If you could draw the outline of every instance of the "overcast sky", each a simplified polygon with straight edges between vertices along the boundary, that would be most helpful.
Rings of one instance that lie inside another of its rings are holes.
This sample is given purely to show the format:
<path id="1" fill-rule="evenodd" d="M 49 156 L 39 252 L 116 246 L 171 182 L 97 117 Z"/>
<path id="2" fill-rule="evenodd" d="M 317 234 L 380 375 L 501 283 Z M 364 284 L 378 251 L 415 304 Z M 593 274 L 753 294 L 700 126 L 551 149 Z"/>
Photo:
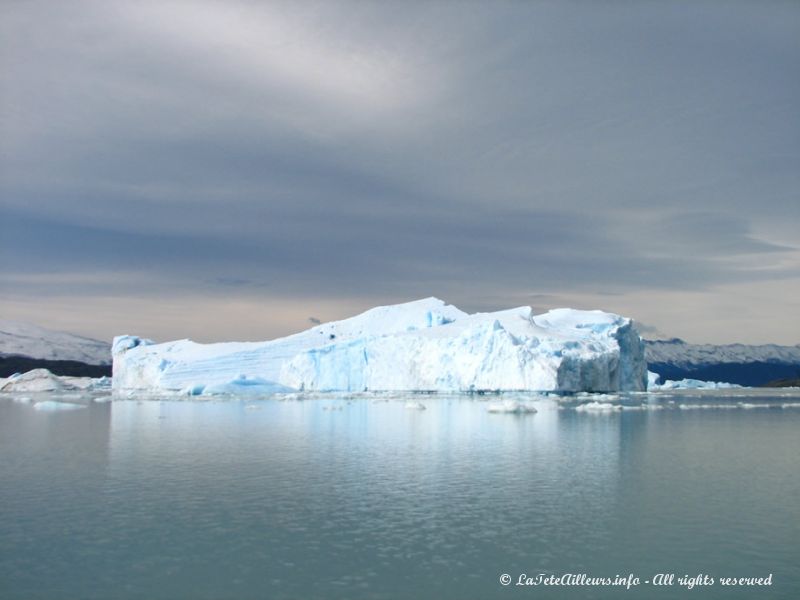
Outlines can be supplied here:
<path id="1" fill-rule="evenodd" d="M 677 336 L 693 341 L 800 344 L 800 2 L 290 2 L 131 2 L 3 2 L 0 6 L 0 316 L 103 338 L 122 333 L 201 340 L 262 339 L 310 327 L 309 319 L 342 318 L 373 306 L 435 295 L 472 312 L 517 306 L 599 308 L 635 317 L 649 336 Z"/>

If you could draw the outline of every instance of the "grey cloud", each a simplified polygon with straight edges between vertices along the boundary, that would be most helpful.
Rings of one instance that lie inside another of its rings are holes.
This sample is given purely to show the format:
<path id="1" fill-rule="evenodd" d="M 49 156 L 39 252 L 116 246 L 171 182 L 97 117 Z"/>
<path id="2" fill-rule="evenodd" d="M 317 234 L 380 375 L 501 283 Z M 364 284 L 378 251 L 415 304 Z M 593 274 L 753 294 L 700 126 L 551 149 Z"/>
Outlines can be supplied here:
<path id="1" fill-rule="evenodd" d="M 177 285 L 200 292 L 313 297 L 361 296 L 389 301 L 435 294 L 477 309 L 512 302 L 547 304 L 540 294 L 710 289 L 714 285 L 796 278 L 800 176 L 797 61 L 800 56 L 800 9 L 791 3 L 657 3 L 637 4 L 501 3 L 392 5 L 384 3 L 70 3 L 3 4 L 0 112 L 0 210 L 6 227 L 0 240 L 0 266 L 3 274 L 137 272 L 137 280 L 74 284 L 71 294 L 125 293 L 130 286 L 168 295 Z M 14 294 L 49 292 L 44 279 L 14 287 Z"/>

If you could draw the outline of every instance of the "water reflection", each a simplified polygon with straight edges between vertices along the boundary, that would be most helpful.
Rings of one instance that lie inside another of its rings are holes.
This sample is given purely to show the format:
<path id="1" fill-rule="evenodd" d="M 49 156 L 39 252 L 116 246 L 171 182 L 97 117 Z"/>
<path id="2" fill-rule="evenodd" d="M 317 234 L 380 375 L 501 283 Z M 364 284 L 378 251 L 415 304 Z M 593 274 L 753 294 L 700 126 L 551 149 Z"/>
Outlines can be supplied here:
<path id="1" fill-rule="evenodd" d="M 800 584 L 797 562 L 800 516 L 794 500 L 800 492 L 800 478 L 794 461 L 800 453 L 800 411 L 623 411 L 588 413 L 565 410 L 551 398 L 523 397 L 540 408 L 535 415 L 489 414 L 485 398 L 458 396 L 415 397 L 427 410 L 406 409 L 407 397 L 338 397 L 307 401 L 117 402 L 64 413 L 40 413 L 27 406 L 0 400 L 0 512 L 0 580 L 11 590 L 2 597 L 159 598 L 397 598 L 491 598 L 532 592 L 500 588 L 499 573 L 584 572 L 606 575 L 632 571 L 714 571 L 743 575 L 774 572 L 783 585 L 769 590 L 765 597 L 790 597 Z M 606 597 L 602 590 L 537 590 L 537 597 Z M 631 597 L 658 597 L 658 590 L 629 591 Z M 719 590 L 703 590 L 703 597 L 728 597 Z"/>

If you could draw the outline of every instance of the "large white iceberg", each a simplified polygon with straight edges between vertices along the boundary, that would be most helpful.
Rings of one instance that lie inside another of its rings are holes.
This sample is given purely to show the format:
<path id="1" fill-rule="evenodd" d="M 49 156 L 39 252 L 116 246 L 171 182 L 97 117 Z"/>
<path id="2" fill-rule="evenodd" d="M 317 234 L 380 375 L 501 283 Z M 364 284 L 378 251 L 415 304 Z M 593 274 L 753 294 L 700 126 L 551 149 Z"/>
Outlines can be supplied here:
<path id="1" fill-rule="evenodd" d="M 349 319 L 323 324 L 297 334 L 266 342 L 200 344 L 186 340 L 158 344 L 132 336 L 116 336 L 113 345 L 113 387 L 116 392 L 208 391 L 237 389 L 232 383 L 252 379 L 264 390 L 295 391 L 641 391 L 647 388 L 647 371 L 642 340 L 630 319 L 604 312 L 558 309 L 534 316 L 530 307 L 470 315 L 434 297 L 403 304 L 375 308 Z"/>

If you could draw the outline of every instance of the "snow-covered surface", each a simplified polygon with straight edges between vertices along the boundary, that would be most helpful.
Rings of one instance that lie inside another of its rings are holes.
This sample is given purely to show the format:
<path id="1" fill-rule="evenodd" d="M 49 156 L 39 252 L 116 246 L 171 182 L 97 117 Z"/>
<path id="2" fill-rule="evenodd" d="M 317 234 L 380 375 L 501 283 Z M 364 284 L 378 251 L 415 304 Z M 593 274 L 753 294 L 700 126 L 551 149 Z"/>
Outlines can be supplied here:
<path id="1" fill-rule="evenodd" d="M 683 379 L 678 381 L 668 380 L 659 385 L 652 385 L 647 389 L 654 390 L 675 390 L 698 389 L 724 389 L 741 388 L 741 385 L 723 382 L 702 381 L 695 379 Z"/>
<path id="2" fill-rule="evenodd" d="M 375 308 L 349 319 L 323 324 L 294 335 L 267 342 L 200 344 L 187 340 L 157 344 L 132 336 L 118 336 L 113 343 L 113 382 L 115 392 L 149 392 L 228 393 L 232 381 L 252 379 L 277 390 L 330 391 L 475 391 L 484 390 L 637 391 L 646 389 L 647 376 L 643 344 L 630 319 L 604 312 L 557 309 L 535 316 L 529 307 L 469 315 L 433 297 L 403 304 Z"/>
<path id="3" fill-rule="evenodd" d="M 777 363 L 795 364 L 800 363 L 800 345 L 793 346 L 732 344 L 726 345 L 696 344 L 689 344 L 679 339 L 671 340 L 649 340 L 645 341 L 646 349 L 646 355 L 648 363 L 667 363 L 682 368 L 688 368 L 692 366 L 725 363 L 772 362 Z"/>
<path id="4" fill-rule="evenodd" d="M 8 320 L 0 320 L 0 355 L 20 355 L 32 358 L 54 360 L 73 360 L 95 365 L 110 364 L 111 360 L 110 344 L 101 341 L 88 338 L 69 333 L 51 330 L 27 323 Z"/>

